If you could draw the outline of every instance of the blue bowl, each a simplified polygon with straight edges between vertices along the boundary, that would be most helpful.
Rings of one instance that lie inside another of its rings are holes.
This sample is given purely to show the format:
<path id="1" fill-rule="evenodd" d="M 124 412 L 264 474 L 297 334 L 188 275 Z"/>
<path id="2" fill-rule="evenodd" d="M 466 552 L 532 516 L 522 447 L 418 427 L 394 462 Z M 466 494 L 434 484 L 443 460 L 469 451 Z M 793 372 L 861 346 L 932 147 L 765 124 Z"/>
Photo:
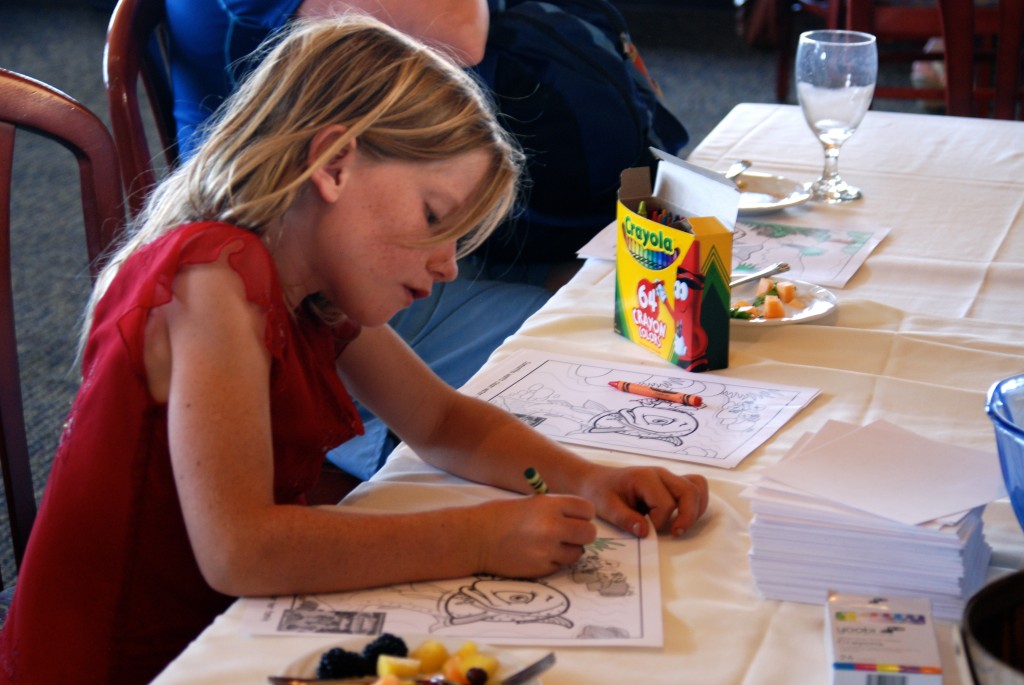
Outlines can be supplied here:
<path id="1" fill-rule="evenodd" d="M 990 388 L 987 399 L 986 410 L 993 424 L 1004 481 L 1014 511 L 1020 524 L 1024 529 L 1024 374 L 998 381 Z"/>

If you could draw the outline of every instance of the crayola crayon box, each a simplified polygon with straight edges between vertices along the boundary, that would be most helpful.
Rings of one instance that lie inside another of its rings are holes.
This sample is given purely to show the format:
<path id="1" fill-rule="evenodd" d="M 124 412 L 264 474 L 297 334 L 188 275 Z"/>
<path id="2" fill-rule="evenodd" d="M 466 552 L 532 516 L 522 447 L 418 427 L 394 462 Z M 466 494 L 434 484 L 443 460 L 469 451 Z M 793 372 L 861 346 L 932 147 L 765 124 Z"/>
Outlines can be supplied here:
<path id="1" fill-rule="evenodd" d="M 653 189 L 648 167 L 627 169 L 622 173 L 617 208 L 616 285 L 614 331 L 686 370 L 697 371 L 727 368 L 729 350 L 729 321 L 732 236 L 740 194 L 735 185 L 721 176 L 654 149 L 659 161 Z"/>

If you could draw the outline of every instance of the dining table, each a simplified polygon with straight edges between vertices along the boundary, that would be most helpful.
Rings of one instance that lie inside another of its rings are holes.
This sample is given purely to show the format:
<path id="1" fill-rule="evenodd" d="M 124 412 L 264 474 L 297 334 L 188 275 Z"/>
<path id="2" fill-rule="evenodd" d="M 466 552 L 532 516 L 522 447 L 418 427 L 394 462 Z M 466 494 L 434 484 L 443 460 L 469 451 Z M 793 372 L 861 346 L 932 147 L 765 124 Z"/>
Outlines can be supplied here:
<path id="1" fill-rule="evenodd" d="M 840 206 L 806 202 L 756 219 L 803 227 L 890 230 L 844 287 L 831 287 L 837 306 L 828 318 L 792 325 L 730 327 L 729 367 L 712 372 L 733 378 L 817 388 L 821 393 L 733 469 L 591 446 L 571 446 L 588 459 L 607 464 L 661 466 L 677 473 L 699 473 L 709 480 L 710 499 L 705 517 L 682 537 L 660 536 L 657 542 L 663 645 L 636 647 L 576 646 L 556 648 L 557 664 L 540 677 L 545 685 L 620 685 L 626 683 L 729 685 L 818 685 L 830 681 L 824 604 L 765 599 L 759 590 L 749 562 L 751 502 L 744 492 L 806 436 L 833 419 L 860 426 L 882 419 L 942 443 L 986 451 L 997 460 L 993 428 L 985 409 L 987 391 L 995 381 L 1024 372 L 1024 122 L 871 111 L 840 152 L 840 173 L 863 191 L 863 198 Z M 665 361 L 613 331 L 615 261 L 591 255 L 569 282 L 494 352 L 481 374 L 524 350 L 670 368 Z M 754 170 L 806 183 L 821 173 L 823 152 L 796 105 L 745 103 L 737 105 L 687 157 L 688 162 L 722 173 L 736 160 L 749 160 Z M 299 657 L 338 643 L 333 635 L 265 636 L 245 630 L 241 602 L 223 613 L 160 674 L 153 685 L 240 685 L 264 682 Z M 503 494 L 434 469 L 401 444 L 380 472 L 356 488 L 339 505 L 381 511 L 402 511 L 483 501 Z M 989 580 L 1024 568 L 1024 534 L 1006 497 L 989 502 L 983 514 L 985 539 L 992 548 Z M 936 622 L 945 685 L 970 684 L 957 638 L 958 621 Z M 502 648 L 524 662 L 551 650 L 540 644 Z"/>

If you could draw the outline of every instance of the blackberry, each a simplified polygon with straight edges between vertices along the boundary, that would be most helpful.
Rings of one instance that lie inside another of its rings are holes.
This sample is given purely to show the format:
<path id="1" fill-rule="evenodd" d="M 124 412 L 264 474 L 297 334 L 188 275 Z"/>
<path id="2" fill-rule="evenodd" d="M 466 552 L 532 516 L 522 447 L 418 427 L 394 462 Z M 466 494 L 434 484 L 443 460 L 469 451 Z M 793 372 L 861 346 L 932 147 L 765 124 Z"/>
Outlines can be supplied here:
<path id="1" fill-rule="evenodd" d="M 389 633 L 383 633 L 366 645 L 363 650 L 363 656 L 369 663 L 373 669 L 376 669 L 377 658 L 382 654 L 399 657 L 407 657 L 409 652 L 408 648 L 404 640 L 401 638 Z"/>
<path id="2" fill-rule="evenodd" d="M 481 668 L 473 667 L 466 671 L 465 675 L 469 685 L 485 685 L 487 682 L 489 677 L 487 671 Z"/>
<path id="3" fill-rule="evenodd" d="M 339 647 L 335 647 L 322 654 L 317 669 L 317 677 L 321 679 L 330 679 L 355 677 L 375 674 L 376 661 L 371 664 L 362 654 L 349 651 Z"/>

